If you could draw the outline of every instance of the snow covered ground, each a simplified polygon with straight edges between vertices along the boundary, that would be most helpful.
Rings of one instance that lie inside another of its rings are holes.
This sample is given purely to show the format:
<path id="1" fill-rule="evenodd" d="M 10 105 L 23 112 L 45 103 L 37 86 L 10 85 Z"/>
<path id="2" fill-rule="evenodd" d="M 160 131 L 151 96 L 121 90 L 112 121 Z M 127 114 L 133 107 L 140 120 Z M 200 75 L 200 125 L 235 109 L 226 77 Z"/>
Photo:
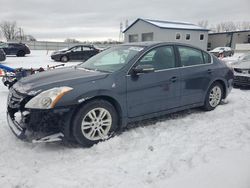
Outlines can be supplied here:
<path id="1" fill-rule="evenodd" d="M 225 104 L 221 105 L 213 111 L 205 112 L 199 109 L 194 109 L 166 116 L 157 120 L 144 121 L 136 128 L 130 129 L 107 141 L 86 149 L 75 146 L 68 146 L 61 143 L 45 144 L 38 144 L 26 143 L 16 139 L 9 129 L 6 120 L 6 102 L 8 90 L 0 83 L 0 165 L 0 188 L 37 188 L 53 188 L 58 187 L 62 188 L 111 187 L 145 187 L 196 188 L 250 188 L 250 90 L 234 89 L 227 99 Z M 55 65 L 45 51 L 32 51 L 32 54 L 22 58 L 8 57 L 4 64 L 16 67 L 37 67 L 51 65 Z M 67 65 L 77 64 L 75 62 Z"/>

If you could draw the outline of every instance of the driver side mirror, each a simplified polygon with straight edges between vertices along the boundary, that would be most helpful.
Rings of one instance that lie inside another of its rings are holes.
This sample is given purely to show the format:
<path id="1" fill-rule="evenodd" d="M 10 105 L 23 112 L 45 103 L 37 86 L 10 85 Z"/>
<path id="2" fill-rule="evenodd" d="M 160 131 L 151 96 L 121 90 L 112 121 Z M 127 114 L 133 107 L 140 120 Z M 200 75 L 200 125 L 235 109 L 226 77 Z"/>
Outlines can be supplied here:
<path id="1" fill-rule="evenodd" d="M 153 66 L 154 65 L 137 65 L 137 66 L 133 68 L 133 70 L 134 74 L 143 73 L 148 73 L 156 71 L 155 70 Z"/>

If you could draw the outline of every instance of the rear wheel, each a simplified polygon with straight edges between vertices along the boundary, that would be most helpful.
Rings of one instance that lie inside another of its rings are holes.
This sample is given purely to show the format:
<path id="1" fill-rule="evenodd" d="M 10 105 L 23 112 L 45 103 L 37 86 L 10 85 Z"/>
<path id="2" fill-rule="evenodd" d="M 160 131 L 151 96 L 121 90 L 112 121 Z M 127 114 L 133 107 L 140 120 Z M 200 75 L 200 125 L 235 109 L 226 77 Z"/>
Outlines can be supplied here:
<path id="1" fill-rule="evenodd" d="M 73 131 L 73 135 L 77 142 L 82 145 L 88 147 L 99 142 L 100 141 L 106 140 L 111 137 L 113 133 L 117 130 L 118 126 L 118 118 L 117 113 L 113 105 L 108 102 L 104 100 L 93 100 L 95 101 L 91 101 L 88 103 L 84 104 L 82 108 L 78 111 L 74 119 L 72 131 Z"/>
<path id="2" fill-rule="evenodd" d="M 21 50 L 19 51 L 18 52 L 16 56 L 19 57 L 24 57 L 25 56 L 25 52 Z"/>
<path id="3" fill-rule="evenodd" d="M 205 110 L 209 111 L 215 109 L 220 103 L 222 99 L 223 95 L 223 89 L 222 85 L 218 82 L 214 82 L 216 83 L 213 83 L 210 87 L 206 96 L 204 107 Z"/>
<path id="4" fill-rule="evenodd" d="M 64 55 L 65 56 L 62 56 L 60 60 L 62 61 L 60 62 L 68 62 L 69 60 L 69 58 L 68 57 Z"/>

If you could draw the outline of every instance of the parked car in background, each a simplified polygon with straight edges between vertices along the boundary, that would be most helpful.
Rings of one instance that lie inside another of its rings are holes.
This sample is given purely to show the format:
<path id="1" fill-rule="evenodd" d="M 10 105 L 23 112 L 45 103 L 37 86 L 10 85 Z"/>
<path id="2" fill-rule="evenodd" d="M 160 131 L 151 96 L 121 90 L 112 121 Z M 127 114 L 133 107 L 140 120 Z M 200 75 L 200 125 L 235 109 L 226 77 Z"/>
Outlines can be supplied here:
<path id="1" fill-rule="evenodd" d="M 30 54 L 30 50 L 28 46 L 26 44 L 20 43 L 1 43 L 0 46 L 1 49 L 3 49 L 6 55 L 15 55 L 19 57 L 22 57 L 26 55 L 26 54 Z"/>
<path id="2" fill-rule="evenodd" d="M 234 74 L 234 85 L 237 86 L 250 86 L 250 60 L 246 60 L 248 61 L 242 61 L 239 63 L 233 66 Z"/>
<path id="3" fill-rule="evenodd" d="M 1 49 L 0 50 L 0 61 L 4 61 L 6 59 L 6 55 L 4 51 Z"/>
<path id="4" fill-rule="evenodd" d="M 234 50 L 232 48 L 228 47 L 218 47 L 214 49 L 209 52 L 213 54 L 217 57 L 219 57 L 219 55 L 223 55 L 223 57 L 232 56 L 234 54 Z"/>
<path id="5" fill-rule="evenodd" d="M 233 66 L 241 62 L 246 61 L 250 61 L 250 53 L 236 53 L 231 57 L 227 57 L 223 58 L 223 62 L 224 60 L 228 65 Z"/>
<path id="6" fill-rule="evenodd" d="M 159 42 L 150 42 L 148 43 L 141 43 L 125 44 L 107 49 L 86 61 L 76 66 L 47 71 L 24 78 L 17 82 L 10 90 L 8 100 L 7 115 L 10 128 L 17 137 L 23 139 L 30 135 L 41 136 L 45 132 L 46 138 L 35 139 L 36 142 L 48 142 L 63 139 L 72 139 L 84 146 L 90 146 L 100 141 L 108 139 L 115 132 L 131 122 L 154 117 L 194 107 L 202 107 L 206 110 L 213 110 L 220 104 L 221 100 L 226 98 L 231 90 L 233 82 L 233 71 L 215 57 L 204 51 L 195 47 L 183 44 Z M 34 132 L 40 134 L 29 134 Z"/>
<path id="7" fill-rule="evenodd" d="M 95 55 L 100 52 L 100 50 L 91 45 L 78 45 L 67 49 L 63 49 L 58 51 L 53 52 L 51 56 L 52 59 L 56 61 L 66 62 L 74 60 L 85 61 L 89 59 L 91 57 Z"/>

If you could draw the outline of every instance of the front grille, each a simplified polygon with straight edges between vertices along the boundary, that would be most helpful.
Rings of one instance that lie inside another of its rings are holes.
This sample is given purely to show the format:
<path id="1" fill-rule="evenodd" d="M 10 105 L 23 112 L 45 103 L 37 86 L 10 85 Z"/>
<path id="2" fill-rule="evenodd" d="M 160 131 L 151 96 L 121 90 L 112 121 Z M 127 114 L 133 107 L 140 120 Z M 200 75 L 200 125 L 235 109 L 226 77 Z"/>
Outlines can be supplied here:
<path id="1" fill-rule="evenodd" d="M 15 90 L 12 88 L 10 88 L 8 98 L 8 106 L 11 108 L 20 108 L 23 101 L 26 97 L 26 95 L 19 93 Z"/>
<path id="2" fill-rule="evenodd" d="M 250 77 L 239 76 L 235 76 L 234 79 L 234 85 L 235 85 L 250 86 Z"/>

